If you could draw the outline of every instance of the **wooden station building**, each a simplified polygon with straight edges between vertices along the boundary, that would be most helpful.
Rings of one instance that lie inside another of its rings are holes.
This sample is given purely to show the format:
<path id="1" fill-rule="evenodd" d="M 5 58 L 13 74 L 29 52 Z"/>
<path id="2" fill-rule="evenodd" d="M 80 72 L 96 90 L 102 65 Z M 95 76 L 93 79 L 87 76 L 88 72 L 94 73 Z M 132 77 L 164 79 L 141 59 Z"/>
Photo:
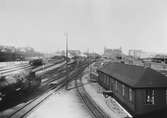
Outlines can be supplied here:
<path id="1" fill-rule="evenodd" d="M 153 112 L 157 110 L 164 109 L 167 107 L 167 77 L 156 71 L 150 68 L 147 68 L 140 66 L 131 65 L 119 63 L 115 62 L 116 63 L 110 63 L 105 65 L 101 68 L 97 70 L 98 74 L 98 83 L 103 87 L 108 90 L 111 90 L 116 100 L 126 108 L 133 116 L 137 116 L 148 113 Z"/>

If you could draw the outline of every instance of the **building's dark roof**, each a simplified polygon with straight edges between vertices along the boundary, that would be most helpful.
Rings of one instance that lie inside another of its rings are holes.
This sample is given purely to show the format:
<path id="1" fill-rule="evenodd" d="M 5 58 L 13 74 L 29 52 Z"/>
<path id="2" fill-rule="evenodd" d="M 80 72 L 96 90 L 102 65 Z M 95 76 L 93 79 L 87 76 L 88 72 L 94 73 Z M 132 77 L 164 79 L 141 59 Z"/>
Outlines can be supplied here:
<path id="1" fill-rule="evenodd" d="M 167 77 L 160 73 L 150 68 L 145 68 L 141 66 L 130 65 L 126 64 L 118 63 L 108 63 L 108 64 L 103 66 L 102 68 L 98 69 L 98 70 L 103 72 L 113 77 L 119 81 L 128 85 L 134 88 L 138 88 L 153 87 L 158 87 L 156 88 L 163 87 L 167 87 Z"/>

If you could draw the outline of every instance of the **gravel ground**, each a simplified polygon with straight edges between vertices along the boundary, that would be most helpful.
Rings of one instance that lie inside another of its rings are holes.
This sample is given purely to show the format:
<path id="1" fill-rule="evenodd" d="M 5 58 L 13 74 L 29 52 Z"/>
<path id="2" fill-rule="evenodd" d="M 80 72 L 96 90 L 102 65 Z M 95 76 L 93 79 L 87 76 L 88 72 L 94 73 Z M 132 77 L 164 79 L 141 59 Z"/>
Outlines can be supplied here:
<path id="1" fill-rule="evenodd" d="M 123 118 L 129 115 L 131 118 L 131 116 L 118 102 L 117 103 L 115 99 L 108 97 L 110 98 L 104 98 L 103 94 L 102 96 L 102 91 L 104 91 L 104 90 L 99 84 L 95 83 L 91 83 L 88 81 L 89 79 L 88 73 L 87 75 L 86 73 L 82 79 L 83 83 L 85 83 L 84 88 L 85 86 L 85 89 L 95 102 L 108 114 L 113 118 Z M 85 74 L 87 71 L 86 69 Z"/>
<path id="2" fill-rule="evenodd" d="M 38 109 L 37 109 L 28 116 L 27 118 L 91 118 L 90 114 L 86 112 L 85 108 L 84 108 L 82 103 L 81 102 L 78 98 L 76 94 L 76 90 L 75 87 L 74 82 L 70 83 L 68 86 L 69 91 L 63 90 L 57 92 L 42 104 L 40 105 Z"/>

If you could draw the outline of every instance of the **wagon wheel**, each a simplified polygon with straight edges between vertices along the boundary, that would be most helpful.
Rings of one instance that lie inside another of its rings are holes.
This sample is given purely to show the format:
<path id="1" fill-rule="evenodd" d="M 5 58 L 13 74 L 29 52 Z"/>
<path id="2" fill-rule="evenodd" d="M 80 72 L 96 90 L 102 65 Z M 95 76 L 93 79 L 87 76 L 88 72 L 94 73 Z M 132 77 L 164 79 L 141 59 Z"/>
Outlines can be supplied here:
<path id="1" fill-rule="evenodd" d="M 104 93 L 103 93 L 103 96 L 106 98 L 110 97 L 106 94 Z"/>
<path id="2" fill-rule="evenodd" d="M 106 94 L 105 93 L 105 98 L 108 98 L 110 96 Z"/>

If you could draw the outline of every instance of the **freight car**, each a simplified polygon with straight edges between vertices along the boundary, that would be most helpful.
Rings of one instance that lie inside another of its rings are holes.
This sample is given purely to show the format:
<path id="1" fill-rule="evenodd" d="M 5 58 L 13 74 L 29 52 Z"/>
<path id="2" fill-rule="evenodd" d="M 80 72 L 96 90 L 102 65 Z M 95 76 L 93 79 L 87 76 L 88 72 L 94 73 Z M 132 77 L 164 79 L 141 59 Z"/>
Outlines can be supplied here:
<path id="1" fill-rule="evenodd" d="M 41 83 L 41 79 L 35 75 L 35 72 L 22 72 L 17 74 L 6 76 L 2 76 L 0 79 L 0 101 L 4 100 L 6 98 L 10 97 L 10 96 L 22 93 L 26 93 L 31 91 L 34 90 L 34 89 L 39 87 Z"/>
<path id="2" fill-rule="evenodd" d="M 43 60 L 41 59 L 32 59 L 34 60 L 30 60 L 29 63 L 30 65 L 35 66 L 39 66 L 43 65 Z"/>
<path id="3" fill-rule="evenodd" d="M 68 60 L 67 66 L 68 64 L 69 70 L 71 70 L 77 65 L 77 61 L 73 59 L 72 58 L 69 62 Z"/>

